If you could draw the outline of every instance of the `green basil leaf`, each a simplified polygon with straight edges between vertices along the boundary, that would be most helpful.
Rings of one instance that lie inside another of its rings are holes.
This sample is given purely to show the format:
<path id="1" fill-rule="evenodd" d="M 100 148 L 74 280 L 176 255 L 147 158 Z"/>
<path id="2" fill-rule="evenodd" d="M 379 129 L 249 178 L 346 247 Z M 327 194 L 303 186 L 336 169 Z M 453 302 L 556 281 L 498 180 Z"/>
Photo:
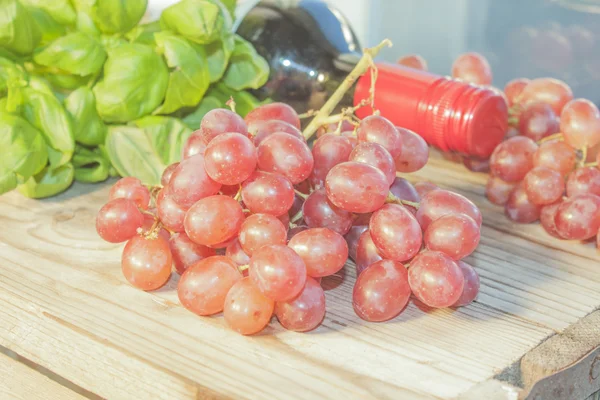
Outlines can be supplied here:
<path id="1" fill-rule="evenodd" d="M 211 43 L 218 39 L 224 32 L 229 32 L 232 27 L 232 17 L 219 0 L 182 0 L 163 10 L 160 19 L 160 23 L 163 30 L 169 30 L 181 35 L 192 41 L 202 44 L 206 44 Z"/>
<path id="2" fill-rule="evenodd" d="M 164 102 L 160 108 L 155 111 L 155 114 L 169 114 L 174 112 L 183 107 L 192 107 L 197 105 L 203 97 L 209 86 L 209 82 L 210 78 L 204 51 L 200 48 L 195 48 L 184 38 L 167 31 L 155 34 L 155 38 L 159 52 L 163 54 L 171 71 L 169 75 L 169 81 Z"/>
<path id="3" fill-rule="evenodd" d="M 150 23 L 138 25 L 128 32 L 125 36 L 130 42 L 134 43 L 138 43 L 150 45 L 155 46 L 155 41 L 154 34 L 161 31 L 160 24 L 158 20 Z"/>
<path id="4" fill-rule="evenodd" d="M 235 45 L 234 36 L 231 34 L 226 34 L 225 36 L 214 42 L 205 46 L 204 46 L 207 57 L 208 65 L 210 76 L 210 82 L 213 83 L 221 79 L 225 73 L 228 64 Z"/>
<path id="5" fill-rule="evenodd" d="M 217 98 L 211 95 L 206 95 L 202 100 L 196 109 L 189 114 L 183 118 L 183 122 L 191 129 L 194 130 L 199 129 L 201 121 L 205 114 L 211 110 L 217 108 L 223 108 L 224 102 Z"/>
<path id="6" fill-rule="evenodd" d="M 50 81 L 52 85 L 62 89 L 73 90 L 88 83 L 90 79 L 90 76 L 83 77 L 78 75 L 66 74 L 56 73 L 58 74 L 50 74 L 45 77 Z"/>
<path id="7" fill-rule="evenodd" d="M 46 165 L 48 160 L 48 156 L 44 139 L 41 133 L 25 120 L 17 116 L 2 112 L 0 112 L 0 148 L 3 154 L 0 158 L 0 194 L 15 188 L 18 178 L 27 179 L 33 175 L 39 173 Z"/>
<path id="8" fill-rule="evenodd" d="M 137 119 L 152 112 L 162 103 L 166 92 L 169 78 L 168 68 L 163 60 L 151 47 L 140 44 L 131 44 L 127 43 L 119 46 L 109 51 L 108 59 L 104 67 L 104 78 L 93 89 L 96 99 L 98 112 L 105 122 L 125 122 Z"/>
<path id="9" fill-rule="evenodd" d="M 52 96 L 54 93 L 50 85 L 44 78 L 37 76 L 30 76 L 28 86 L 31 88 L 35 89 L 37 91 L 45 93 Z"/>
<path id="10" fill-rule="evenodd" d="M 19 192 L 28 197 L 33 198 L 43 198 L 55 195 L 64 191 L 72 184 L 74 177 L 74 169 L 72 163 L 68 163 L 56 168 L 46 167 L 39 173 L 31 177 L 18 187 Z"/>
<path id="11" fill-rule="evenodd" d="M 96 0 L 91 8 L 91 14 L 96 25 L 103 33 L 124 33 L 130 31 L 141 19 L 146 11 L 147 5 L 147 0 Z"/>
<path id="12" fill-rule="evenodd" d="M 232 18 L 233 19 L 235 19 L 235 15 L 236 7 L 237 0 L 220 0 L 227 10 Z"/>
<path id="13" fill-rule="evenodd" d="M 22 68 L 17 64 L 8 59 L 0 57 L 0 95 L 6 94 L 8 91 L 10 86 L 16 84 L 18 80 L 18 82 L 25 82 L 26 75 Z"/>
<path id="14" fill-rule="evenodd" d="M 98 37 L 101 33 L 92 18 L 92 6 L 95 4 L 96 0 L 71 0 L 76 12 L 76 30 L 87 34 L 96 37 Z"/>
<path id="15" fill-rule="evenodd" d="M 31 53 L 37 46 L 41 38 L 41 34 L 35 20 L 27 8 L 21 4 L 18 0 L 2 0 L 0 3 L 0 46 L 11 52 L 23 55 Z"/>
<path id="16" fill-rule="evenodd" d="M 57 22 L 63 25 L 74 25 L 76 20 L 76 15 L 74 7 L 71 4 L 70 0 L 19 0 L 25 5 L 34 8 L 40 8 L 46 12 Z"/>
<path id="17" fill-rule="evenodd" d="M 117 34 L 113 35 L 108 35 L 102 34 L 100 38 L 100 41 L 105 50 L 110 53 L 110 51 L 120 46 L 128 43 L 124 38 Z"/>
<path id="18" fill-rule="evenodd" d="M 54 168 L 66 164 L 71 158 L 75 146 L 72 128 L 70 118 L 60 102 L 55 96 L 28 87 L 23 89 L 23 95 L 22 114 L 25 119 L 42 133 L 48 145 L 48 152 L 50 164 Z"/>
<path id="19" fill-rule="evenodd" d="M 51 43 L 34 55 L 34 61 L 39 64 L 49 67 L 55 67 L 74 75 L 85 76 L 93 74 L 99 71 L 102 67 L 106 59 L 106 53 L 98 41 L 90 36 L 80 32 L 74 32 L 60 38 Z"/>
<path id="20" fill-rule="evenodd" d="M 238 91 L 249 88 L 254 89 L 258 89 L 267 82 L 269 74 L 269 67 L 267 61 L 259 55 L 251 44 L 237 35 L 235 37 L 235 47 L 230 59 L 228 68 L 223 78 L 223 82 L 229 87 Z"/>
<path id="21" fill-rule="evenodd" d="M 92 146 L 103 144 L 105 140 L 107 128 L 100 118 L 96 109 L 96 101 L 91 89 L 84 86 L 74 91 L 65 99 L 64 104 L 66 109 L 72 116 L 74 137 L 77 142 L 85 145 Z"/>
<path id="22" fill-rule="evenodd" d="M 74 177 L 76 181 L 91 183 L 101 182 L 105 180 L 109 177 L 110 163 L 107 158 L 105 158 L 100 148 L 90 149 L 77 145 L 72 159 L 72 163 L 75 169 L 74 173 Z"/>
<path id="23" fill-rule="evenodd" d="M 170 117 L 154 116 L 147 116 L 132 123 L 139 128 L 143 129 L 147 137 L 155 151 L 159 156 L 163 164 L 168 165 L 180 161 L 184 146 L 188 138 L 193 131 L 179 119 Z"/>
<path id="24" fill-rule="evenodd" d="M 141 180 L 144 184 L 151 185 L 156 185 L 160 184 L 161 176 L 166 166 L 158 155 L 143 129 L 129 126 L 113 126 L 109 128 L 105 147 L 111 163 L 121 176 L 134 176 Z"/>
<path id="25" fill-rule="evenodd" d="M 66 31 L 65 26 L 56 21 L 49 13 L 42 9 L 33 7 L 28 9 L 34 19 L 41 34 L 40 44 L 45 45 L 51 42 L 64 35 Z"/>

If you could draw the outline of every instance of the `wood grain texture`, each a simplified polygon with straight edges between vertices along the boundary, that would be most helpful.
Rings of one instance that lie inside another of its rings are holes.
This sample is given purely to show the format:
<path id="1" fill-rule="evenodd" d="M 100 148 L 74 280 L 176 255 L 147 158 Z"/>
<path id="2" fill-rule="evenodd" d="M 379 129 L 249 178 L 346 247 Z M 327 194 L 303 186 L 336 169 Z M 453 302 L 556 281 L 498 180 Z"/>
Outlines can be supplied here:
<path id="1" fill-rule="evenodd" d="M 366 323 L 354 315 L 350 301 L 355 272 L 348 265 L 341 276 L 324 279 L 328 311 L 323 325 L 313 332 L 305 334 L 284 331 L 275 320 L 263 334 L 245 338 L 227 329 L 221 316 L 201 319 L 182 308 L 177 299 L 175 274 L 164 288 L 148 294 L 129 286 L 120 273 L 120 255 L 123 246 L 104 243 L 97 235 L 93 224 L 97 211 L 107 199 L 108 185 L 77 185 L 58 198 L 36 202 L 12 193 L 0 198 L 0 344 L 15 351 L 100 396 L 113 399 L 138 398 L 254 398 L 434 399 L 453 398 L 490 379 L 553 333 L 561 331 L 600 305 L 600 278 L 597 252 L 589 245 L 557 241 L 544 234 L 539 226 L 517 226 L 506 220 L 499 209 L 482 199 L 484 177 L 466 172 L 463 167 L 436 160 L 413 177 L 429 180 L 467 195 L 481 207 L 484 214 L 483 242 L 475 254 L 468 259 L 482 275 L 482 290 L 478 301 L 460 310 L 432 310 L 412 302 L 401 316 L 387 323 Z"/>
<path id="2" fill-rule="evenodd" d="M 23 400 L 82 400 L 85 398 L 53 381 L 45 376 L 14 359 L 0 352 L 0 399 Z"/>

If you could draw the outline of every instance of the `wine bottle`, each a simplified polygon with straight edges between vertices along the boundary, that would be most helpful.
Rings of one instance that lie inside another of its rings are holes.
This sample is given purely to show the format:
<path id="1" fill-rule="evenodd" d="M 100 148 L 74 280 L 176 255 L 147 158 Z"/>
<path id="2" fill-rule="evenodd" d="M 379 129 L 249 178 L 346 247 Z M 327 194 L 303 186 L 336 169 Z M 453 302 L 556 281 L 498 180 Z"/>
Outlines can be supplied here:
<path id="1" fill-rule="evenodd" d="M 290 104 L 299 112 L 320 108 L 356 64 L 361 56 L 361 46 L 349 23 L 340 11 L 320 0 L 261 0 L 245 14 L 238 24 L 237 33 L 252 43 L 260 54 L 268 60 L 271 69 L 269 82 L 254 93 L 261 99 L 268 98 Z M 378 77 L 375 86 L 374 106 L 394 124 L 414 131 L 423 137 L 428 143 L 445 151 L 452 151 L 474 156 L 487 157 L 504 137 L 508 127 L 508 113 L 506 103 L 502 95 L 493 90 L 457 81 L 450 78 L 387 63 L 377 63 Z M 371 73 L 365 73 L 341 101 L 341 106 L 353 106 L 369 96 Z M 357 111 L 357 115 L 362 118 L 370 114 L 373 108 L 364 107 Z"/>

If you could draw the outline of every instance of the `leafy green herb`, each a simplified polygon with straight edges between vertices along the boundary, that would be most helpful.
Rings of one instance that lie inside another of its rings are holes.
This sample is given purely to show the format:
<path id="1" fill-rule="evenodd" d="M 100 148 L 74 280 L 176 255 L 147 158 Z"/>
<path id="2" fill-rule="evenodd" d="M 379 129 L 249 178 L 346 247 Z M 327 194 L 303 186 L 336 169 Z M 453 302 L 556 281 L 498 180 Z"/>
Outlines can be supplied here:
<path id="1" fill-rule="evenodd" d="M 76 14 L 74 9 L 69 0 L 18 0 L 23 4 L 32 8 L 38 8 L 43 10 L 49 14 L 57 23 L 64 25 L 73 25 L 76 20 Z"/>
<path id="2" fill-rule="evenodd" d="M 154 116 L 147 116 L 132 123 L 139 128 L 143 129 L 154 150 L 159 156 L 163 164 L 168 165 L 175 162 L 180 161 L 184 146 L 192 131 L 189 127 L 180 120 L 172 117 Z"/>
<path id="3" fill-rule="evenodd" d="M 215 42 L 204 46 L 207 56 L 208 65 L 210 76 L 210 82 L 213 83 L 221 79 L 225 73 L 231 55 L 234 49 L 235 43 L 233 34 L 227 34 Z"/>
<path id="4" fill-rule="evenodd" d="M 29 11 L 31 15 L 35 20 L 41 34 L 40 44 L 45 45 L 57 39 L 65 34 L 66 30 L 65 26 L 56 21 L 49 13 L 40 8 L 35 8 L 31 7 Z"/>
<path id="5" fill-rule="evenodd" d="M 94 0 L 91 10 L 92 17 L 97 27 L 104 33 L 112 34 L 113 33 L 124 33 L 130 31 L 142 18 L 146 10 L 148 0 Z"/>
<path id="6" fill-rule="evenodd" d="M 17 116 L 2 112 L 0 112 L 0 148 L 3 154 L 0 158 L 0 194 L 11 190 L 15 188 L 20 180 L 28 179 L 31 176 L 41 171 L 47 164 L 48 156 L 46 148 L 46 144 L 40 132 L 23 119 Z"/>
<path id="7" fill-rule="evenodd" d="M 155 41 L 154 34 L 160 31 L 160 21 L 155 21 L 150 23 L 137 26 L 127 33 L 125 36 L 130 42 L 134 43 L 138 43 L 150 45 L 155 46 Z"/>
<path id="8" fill-rule="evenodd" d="M 110 162 L 99 146 L 94 149 L 90 149 L 77 145 L 73 156 L 72 163 L 75 169 L 74 172 L 74 177 L 76 181 L 91 183 L 101 182 L 108 178 L 111 165 Z"/>
<path id="9" fill-rule="evenodd" d="M 217 0 L 182 0 L 163 10 L 160 19 L 160 23 L 163 30 L 170 30 L 179 34 L 195 42 L 202 44 L 208 44 L 217 40 L 223 33 L 231 31 L 232 20 L 231 16 L 223 4 Z"/>
<path id="10" fill-rule="evenodd" d="M 66 190 L 72 184 L 74 177 L 74 167 L 70 162 L 54 169 L 47 166 L 39 173 L 31 177 L 22 184 L 18 186 L 18 190 L 24 195 L 31 198 L 43 198 L 53 196 Z"/>
<path id="11" fill-rule="evenodd" d="M 64 104 L 66 109 L 72 116 L 74 137 L 77 142 L 85 145 L 92 146 L 103 144 L 105 140 L 107 128 L 100 118 L 96 109 L 96 101 L 94 96 L 92 90 L 84 86 L 72 92 L 65 100 Z"/>
<path id="12" fill-rule="evenodd" d="M 196 109 L 189 114 L 183 118 L 183 122 L 191 129 L 194 130 L 199 129 L 201 121 L 205 114 L 211 110 L 217 108 L 222 108 L 225 103 L 216 97 L 210 95 L 206 95 L 202 100 Z"/>
<path id="13" fill-rule="evenodd" d="M 82 76 L 90 75 L 98 72 L 102 67 L 106 59 L 106 53 L 98 41 L 94 38 L 84 33 L 78 32 L 74 32 L 60 38 L 51 43 L 46 47 L 34 55 L 34 61 L 39 64 L 49 67 L 55 67 L 72 74 Z"/>
<path id="14" fill-rule="evenodd" d="M 36 90 L 30 87 L 23 88 L 23 95 L 22 114 L 25 119 L 42 133 L 48 145 L 48 153 L 50 165 L 55 168 L 65 164 L 70 160 L 74 150 L 74 139 L 70 119 L 64 108 L 57 98 L 47 93 Z"/>
<path id="15" fill-rule="evenodd" d="M 132 44 L 128 43 L 120 45 L 109 51 L 108 59 L 104 67 L 104 79 L 95 86 L 93 90 L 96 97 L 98 111 L 103 120 L 107 122 L 125 122 L 134 120 L 148 114 L 161 104 L 165 95 L 169 78 L 169 72 L 163 59 L 148 46 L 140 44 Z"/>
<path id="16" fill-rule="evenodd" d="M 269 67 L 267 61 L 259 55 L 251 44 L 236 34 L 235 39 L 235 47 L 231 56 L 229 65 L 222 81 L 230 88 L 238 91 L 249 88 L 257 89 L 267 82 L 269 74 Z"/>
<path id="17" fill-rule="evenodd" d="M 41 38 L 41 34 L 35 20 L 27 8 L 21 4 L 18 0 L 2 0 L 0 3 L 0 46 L 13 53 L 24 55 L 31 53 L 35 49 Z"/>
<path id="18" fill-rule="evenodd" d="M 159 52 L 164 55 L 171 70 L 164 104 L 154 114 L 169 114 L 177 110 L 182 107 L 187 107 L 196 106 L 201 100 L 209 86 L 209 73 L 205 54 L 203 49 L 193 47 L 185 38 L 176 35 L 167 31 L 154 34 Z"/>

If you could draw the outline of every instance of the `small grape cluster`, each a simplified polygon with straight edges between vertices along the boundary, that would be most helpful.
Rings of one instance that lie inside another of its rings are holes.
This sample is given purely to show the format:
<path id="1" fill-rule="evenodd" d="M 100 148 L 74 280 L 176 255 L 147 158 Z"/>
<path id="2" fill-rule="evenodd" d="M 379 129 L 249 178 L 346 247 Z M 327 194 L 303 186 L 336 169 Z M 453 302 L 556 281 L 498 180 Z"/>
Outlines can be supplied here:
<path id="1" fill-rule="evenodd" d="M 181 276 L 177 289 L 180 302 L 187 309 L 203 317 L 223 312 L 227 325 L 243 335 L 261 332 L 274 314 L 285 329 L 308 332 L 320 324 L 325 314 L 325 296 L 319 280 L 338 273 L 350 257 L 356 261 L 357 275 L 352 302 L 358 316 L 368 321 L 387 321 L 402 312 L 412 295 L 430 307 L 465 306 L 477 296 L 480 280 L 473 267 L 460 260 L 473 252 L 478 245 L 482 220 L 479 209 L 465 197 L 424 182 L 413 185 L 396 174 L 414 172 L 426 165 L 430 151 L 422 138 L 376 114 L 360 121 L 346 112 L 336 123 L 324 123 L 311 148 L 300 129 L 300 117 L 290 106 L 276 102 L 256 108 L 243 119 L 233 109 L 215 109 L 206 114 L 199 129 L 189 137 L 181 162 L 166 167 L 159 187 L 149 188 L 133 177 L 121 178 L 110 190 L 110 200 L 99 212 L 96 225 L 100 237 L 114 243 L 127 241 L 121 258 L 124 277 L 136 288 L 155 291 L 169 280 L 172 264 Z"/>

